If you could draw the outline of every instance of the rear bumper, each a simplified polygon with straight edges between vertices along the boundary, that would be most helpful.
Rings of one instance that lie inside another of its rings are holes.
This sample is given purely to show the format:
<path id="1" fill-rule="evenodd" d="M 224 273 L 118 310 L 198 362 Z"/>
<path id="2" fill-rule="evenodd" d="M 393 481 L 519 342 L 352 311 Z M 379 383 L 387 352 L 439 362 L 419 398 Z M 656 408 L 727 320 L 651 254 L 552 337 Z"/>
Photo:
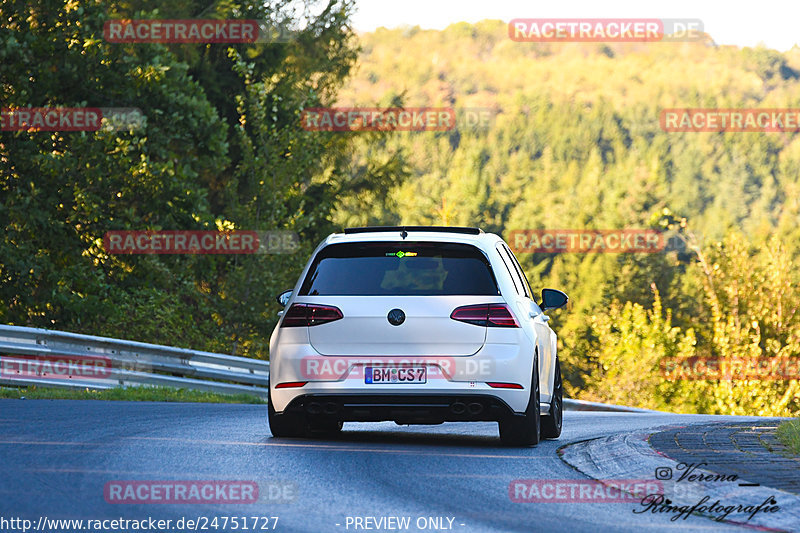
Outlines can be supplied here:
<path id="1" fill-rule="evenodd" d="M 498 421 L 516 416 L 510 406 L 501 399 L 493 396 L 481 394 L 446 394 L 402 395 L 380 394 L 304 394 L 293 399 L 286 408 L 285 412 L 300 412 L 311 418 L 331 420 L 368 422 L 385 421 L 394 421 L 401 424 L 435 424 L 452 421 Z"/>

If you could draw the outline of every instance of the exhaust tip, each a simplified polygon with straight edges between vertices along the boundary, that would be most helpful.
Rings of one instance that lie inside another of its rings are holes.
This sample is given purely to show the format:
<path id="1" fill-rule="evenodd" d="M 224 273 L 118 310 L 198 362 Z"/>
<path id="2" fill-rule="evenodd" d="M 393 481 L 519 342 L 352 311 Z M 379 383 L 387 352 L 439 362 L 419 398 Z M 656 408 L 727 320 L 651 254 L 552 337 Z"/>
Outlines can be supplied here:
<path id="1" fill-rule="evenodd" d="M 478 415 L 482 412 L 484 408 L 482 404 L 477 402 L 473 402 L 469 404 L 468 404 L 467 408 L 470 414 L 474 415 Z"/>
<path id="2" fill-rule="evenodd" d="M 454 402 L 451 406 L 450 408 L 452 413 L 459 415 L 465 413 L 467 408 L 466 404 L 465 404 L 461 402 Z"/>
<path id="3" fill-rule="evenodd" d="M 333 414 L 339 411 L 339 405 L 333 402 L 327 402 L 324 407 L 324 413 L 327 414 Z"/>
<path id="4" fill-rule="evenodd" d="M 310 414 L 318 414 L 322 413 L 323 409 L 322 405 L 320 403 L 316 402 L 310 402 L 306 407 L 306 411 Z"/>

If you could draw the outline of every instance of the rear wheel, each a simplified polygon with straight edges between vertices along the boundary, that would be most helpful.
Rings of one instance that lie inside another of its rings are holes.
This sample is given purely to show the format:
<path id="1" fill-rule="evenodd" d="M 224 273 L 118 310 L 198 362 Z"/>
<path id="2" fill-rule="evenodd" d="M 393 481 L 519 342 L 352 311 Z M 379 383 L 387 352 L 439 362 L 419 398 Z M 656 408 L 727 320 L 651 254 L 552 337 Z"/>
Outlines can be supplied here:
<path id="1" fill-rule="evenodd" d="M 553 388 L 553 395 L 551 399 L 549 412 L 547 416 L 542 417 L 541 424 L 541 434 L 542 438 L 555 439 L 559 437 L 562 429 L 563 413 L 563 400 L 562 381 L 559 361 L 556 357 L 555 368 L 555 372 Z"/>
<path id="2" fill-rule="evenodd" d="M 270 391 L 268 394 L 268 422 L 270 430 L 273 436 L 280 438 L 284 437 L 289 438 L 306 437 L 310 431 L 304 413 L 289 413 L 277 414 L 274 409 Z"/>
<path id="3" fill-rule="evenodd" d="M 524 415 L 500 421 L 499 430 L 501 442 L 507 446 L 532 446 L 539 443 L 541 419 L 540 408 L 540 397 L 538 363 L 538 353 L 534 355 L 533 373 L 531 382 L 529 402 Z"/>

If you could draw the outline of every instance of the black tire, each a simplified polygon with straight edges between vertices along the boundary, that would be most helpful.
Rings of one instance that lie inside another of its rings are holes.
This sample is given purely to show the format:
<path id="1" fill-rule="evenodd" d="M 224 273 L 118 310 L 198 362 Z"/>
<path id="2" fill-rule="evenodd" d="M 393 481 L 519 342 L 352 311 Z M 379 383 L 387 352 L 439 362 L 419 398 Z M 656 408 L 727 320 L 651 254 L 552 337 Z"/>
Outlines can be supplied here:
<path id="1" fill-rule="evenodd" d="M 559 361 L 556 357 L 555 366 L 555 372 L 553 388 L 553 395 L 547 417 L 543 416 L 541 422 L 541 435 L 543 439 L 556 439 L 561 435 L 563 420 L 563 387 Z"/>
<path id="2" fill-rule="evenodd" d="M 529 402 L 524 415 L 499 421 L 499 430 L 501 442 L 507 446 L 521 447 L 538 445 L 540 438 L 541 417 L 540 408 L 540 394 L 538 372 L 538 352 L 534 354 L 533 371 Z"/>
<path id="3" fill-rule="evenodd" d="M 304 414 L 300 413 L 289 413 L 277 414 L 274 409 L 270 391 L 268 394 L 268 422 L 270 431 L 274 437 L 283 438 L 300 438 L 308 436 L 310 432 L 308 424 Z"/>

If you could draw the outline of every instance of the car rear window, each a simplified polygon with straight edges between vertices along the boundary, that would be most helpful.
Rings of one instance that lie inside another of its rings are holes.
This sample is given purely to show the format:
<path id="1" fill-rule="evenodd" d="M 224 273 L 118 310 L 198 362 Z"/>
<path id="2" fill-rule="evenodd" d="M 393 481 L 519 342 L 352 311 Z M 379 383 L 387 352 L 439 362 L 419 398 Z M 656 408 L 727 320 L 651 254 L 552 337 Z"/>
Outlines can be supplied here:
<path id="1" fill-rule="evenodd" d="M 329 245 L 317 254 L 298 295 L 352 295 L 357 296 L 380 295 L 500 295 L 496 281 L 486 256 L 474 246 L 456 243 L 416 242 L 372 242 L 337 244 Z"/>

